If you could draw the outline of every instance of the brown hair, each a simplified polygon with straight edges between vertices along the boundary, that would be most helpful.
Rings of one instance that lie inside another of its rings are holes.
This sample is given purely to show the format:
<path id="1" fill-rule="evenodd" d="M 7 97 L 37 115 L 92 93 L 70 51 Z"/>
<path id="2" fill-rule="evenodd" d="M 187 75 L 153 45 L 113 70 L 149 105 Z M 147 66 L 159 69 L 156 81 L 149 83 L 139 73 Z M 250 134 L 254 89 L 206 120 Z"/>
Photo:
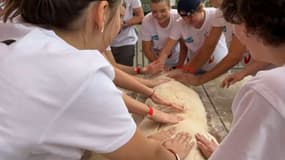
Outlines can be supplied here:
<path id="1" fill-rule="evenodd" d="M 165 2 L 170 8 L 170 0 L 150 0 L 151 3 L 156 3 Z"/>
<path id="2" fill-rule="evenodd" d="M 79 18 L 84 10 L 88 7 L 90 3 L 99 0 L 3 0 L 4 4 L 4 9 L 2 13 L 3 19 L 5 23 L 8 19 L 12 19 L 20 14 L 24 20 L 29 23 L 49 28 L 49 27 L 53 27 L 61 29 L 70 29 L 70 25 L 78 18 Z M 111 8 L 115 7 L 119 5 L 120 0 L 107 0 Z"/>
<path id="3" fill-rule="evenodd" d="M 223 12 L 225 19 L 230 22 L 235 24 L 239 24 L 244 23 L 247 29 L 248 33 L 256 35 L 262 39 L 266 43 L 274 46 L 278 46 L 285 43 L 285 0 L 270 0 L 272 1 L 264 0 L 223 0 L 221 8 Z"/>

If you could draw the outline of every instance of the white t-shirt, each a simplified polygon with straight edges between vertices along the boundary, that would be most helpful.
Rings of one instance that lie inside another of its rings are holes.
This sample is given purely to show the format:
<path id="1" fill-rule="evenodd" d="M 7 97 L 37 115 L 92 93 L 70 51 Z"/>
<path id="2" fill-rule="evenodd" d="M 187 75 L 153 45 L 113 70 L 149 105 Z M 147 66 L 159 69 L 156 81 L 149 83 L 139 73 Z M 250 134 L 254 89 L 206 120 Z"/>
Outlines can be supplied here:
<path id="1" fill-rule="evenodd" d="M 1 57 L 0 66 L 0 157 L 1 160 L 79 160 L 82 154 L 83 149 L 92 150 L 101 153 L 108 153 L 118 149 L 129 141 L 133 136 L 136 130 L 136 126 L 129 114 L 125 105 L 122 99 L 122 94 L 113 83 L 114 76 L 114 72 L 112 67 L 98 51 L 94 50 L 79 50 L 71 46 L 57 36 L 54 32 L 38 28 L 33 28 L 21 37 L 18 37 L 16 42 L 8 46 L 1 44 L 0 52 L 4 50 L 10 52 Z M 10 24 L 8 32 L 12 34 L 18 32 L 17 28 Z M 3 33 L 2 24 L 0 26 L 1 35 Z M 7 36 L 1 38 L 6 39 L 11 38 Z"/>
<path id="2" fill-rule="evenodd" d="M 190 49 L 190 54 L 188 58 L 191 59 L 202 46 L 205 40 L 209 35 L 212 28 L 213 27 L 224 27 L 220 23 L 222 17 L 217 16 L 216 11 L 217 13 L 217 9 L 213 8 L 204 8 L 205 12 L 205 19 L 203 25 L 198 29 L 185 22 L 182 18 L 179 19 L 173 28 L 171 32 L 169 37 L 172 39 L 177 40 L 181 38 L 182 37 L 183 38 L 188 49 L 189 51 Z M 224 35 L 222 35 L 219 40 L 213 53 L 211 58 L 208 61 L 202 68 L 202 69 L 207 71 L 211 69 L 225 57 L 227 53 L 227 48 L 225 40 Z"/>
<path id="3" fill-rule="evenodd" d="M 130 27 L 125 28 L 121 30 L 114 40 L 112 42 L 111 46 L 114 47 L 119 47 L 127 45 L 135 45 L 138 39 L 136 31 L 134 26 L 130 26 Z M 126 8 L 125 13 L 123 20 L 126 21 L 132 18 L 134 13 L 133 10 L 142 6 L 140 0 L 125 0 L 126 4 Z"/>
<path id="4" fill-rule="evenodd" d="M 244 86 L 234 100 L 232 107 L 232 110 L 234 118 L 230 132 L 220 145 L 217 151 L 216 150 L 209 160 L 280 160 L 284 160 L 285 154 L 285 137 L 284 139 L 285 131 L 285 87 L 284 83 L 285 75 L 285 66 L 266 71 L 261 71 Z"/>
<path id="5" fill-rule="evenodd" d="M 223 34 L 225 35 L 226 43 L 227 43 L 227 47 L 229 48 L 231 44 L 232 38 L 234 35 L 234 28 L 233 24 L 232 24 L 228 22 L 226 22 L 226 21 L 223 17 L 223 12 L 222 14 L 221 10 L 217 10 L 216 15 L 223 18 L 220 18 L 218 22 L 220 25 L 224 25 L 225 26 Z M 253 61 L 253 60 L 249 52 L 247 50 L 243 55 L 243 56 L 240 62 L 241 65 L 245 66 L 252 63 Z"/>
<path id="6" fill-rule="evenodd" d="M 152 15 L 152 13 L 147 14 L 143 20 L 141 28 L 141 37 L 142 41 L 150 41 L 152 42 L 153 52 L 158 55 L 160 51 L 164 46 L 166 41 L 168 38 L 170 32 L 174 25 L 176 20 L 180 18 L 179 13 L 178 15 L 177 10 L 172 9 L 170 12 L 170 19 L 169 23 L 167 27 L 161 27 L 157 21 Z M 171 55 L 167 60 L 165 64 L 169 67 L 175 67 L 177 63 L 179 58 L 180 48 L 178 42 L 175 47 L 172 50 Z"/>

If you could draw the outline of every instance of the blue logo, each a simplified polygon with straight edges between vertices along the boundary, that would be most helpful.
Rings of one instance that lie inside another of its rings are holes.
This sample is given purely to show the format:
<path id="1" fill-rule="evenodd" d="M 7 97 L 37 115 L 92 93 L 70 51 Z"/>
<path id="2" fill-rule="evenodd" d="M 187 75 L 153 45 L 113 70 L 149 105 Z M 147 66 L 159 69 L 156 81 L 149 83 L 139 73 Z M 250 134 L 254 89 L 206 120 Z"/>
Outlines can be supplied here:
<path id="1" fill-rule="evenodd" d="M 192 37 L 189 37 L 183 41 L 187 42 L 185 43 L 193 43 L 194 41 Z"/>
<path id="2" fill-rule="evenodd" d="M 159 40 L 159 35 L 152 35 L 151 39 L 154 40 Z"/>

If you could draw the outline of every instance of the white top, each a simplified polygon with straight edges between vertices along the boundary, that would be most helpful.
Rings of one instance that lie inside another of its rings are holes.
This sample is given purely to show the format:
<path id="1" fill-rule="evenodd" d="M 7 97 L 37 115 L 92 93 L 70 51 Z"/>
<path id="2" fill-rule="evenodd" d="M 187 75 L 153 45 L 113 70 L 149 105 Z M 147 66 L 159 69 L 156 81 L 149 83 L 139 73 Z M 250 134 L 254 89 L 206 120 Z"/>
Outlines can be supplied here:
<path id="1" fill-rule="evenodd" d="M 285 156 L 285 137 L 284 139 L 285 131 L 285 87 L 284 83 L 285 75 L 285 66 L 277 68 L 267 71 L 261 71 L 244 86 L 234 100 L 232 108 L 234 119 L 230 132 L 222 142 L 217 151 L 211 156 L 210 160 L 279 160 L 283 160 Z"/>
<path id="2" fill-rule="evenodd" d="M 127 109 L 122 99 L 122 94 L 113 83 L 114 76 L 114 72 L 112 67 L 98 51 L 94 50 L 79 50 L 74 48 L 61 39 L 53 32 L 38 28 L 32 28 L 30 31 L 18 38 L 16 42 L 8 46 L 1 44 L 0 53 L 4 50 L 9 52 L 1 57 L 0 67 L 0 160 L 79 160 L 82 154 L 83 149 L 92 150 L 101 153 L 108 153 L 118 149 L 129 141 L 135 133 L 136 125 L 128 113 Z M 10 24 L 4 24 L 10 26 L 8 33 L 14 34 L 18 32 L 16 25 Z M 3 37 L 3 24 L 0 24 L 1 39 L 9 39 L 10 36 Z"/>
<path id="3" fill-rule="evenodd" d="M 223 18 L 223 14 L 221 10 L 217 10 L 216 15 L 219 17 L 221 17 L 217 23 L 221 24 L 219 25 L 223 25 L 225 26 L 224 29 L 223 33 L 225 36 L 227 47 L 229 48 L 231 44 L 233 36 L 234 36 L 234 25 L 228 22 Z M 252 63 L 253 61 L 253 60 L 249 52 L 247 50 L 243 55 L 243 56 L 240 62 L 241 65 L 245 66 Z"/>
<path id="4" fill-rule="evenodd" d="M 211 30 L 212 30 L 212 27 L 224 27 L 220 23 L 222 17 L 218 16 L 217 17 L 216 11 L 217 13 L 217 9 L 213 8 L 204 8 L 205 12 L 205 16 L 206 16 L 203 24 L 199 29 L 195 28 L 186 22 L 181 18 L 179 19 L 173 28 L 171 32 L 169 37 L 172 39 L 177 40 L 181 38 L 181 36 L 184 40 L 187 47 L 190 52 L 189 58 L 191 59 L 202 46 L 205 40 L 209 35 Z M 227 53 L 227 48 L 224 36 L 223 34 L 220 38 L 214 51 L 211 58 L 209 60 L 202 68 L 202 69 L 207 71 L 211 69 L 225 57 Z"/>
<path id="5" fill-rule="evenodd" d="M 125 28 L 121 30 L 117 36 L 112 42 L 111 46 L 114 47 L 118 47 L 128 45 L 135 45 L 138 39 L 136 31 L 134 26 L 130 26 L 130 27 Z M 126 4 L 126 8 L 125 13 L 123 20 L 126 21 L 132 18 L 134 13 L 134 9 L 139 8 L 142 6 L 140 0 L 125 0 Z"/>
<path id="6" fill-rule="evenodd" d="M 172 9 L 171 11 L 170 9 L 170 20 L 168 26 L 163 28 L 159 24 L 155 18 L 153 17 L 151 12 L 147 15 L 144 17 L 141 28 L 141 37 L 142 41 L 150 41 L 152 42 L 153 52 L 158 55 L 160 51 L 164 46 L 165 43 L 168 38 L 170 32 L 174 25 L 176 20 L 180 17 L 176 10 Z M 173 49 L 171 53 L 171 55 L 167 60 L 165 64 L 167 65 L 165 66 L 171 67 L 176 66 L 177 63 L 179 58 L 180 48 L 178 42 L 175 47 Z"/>

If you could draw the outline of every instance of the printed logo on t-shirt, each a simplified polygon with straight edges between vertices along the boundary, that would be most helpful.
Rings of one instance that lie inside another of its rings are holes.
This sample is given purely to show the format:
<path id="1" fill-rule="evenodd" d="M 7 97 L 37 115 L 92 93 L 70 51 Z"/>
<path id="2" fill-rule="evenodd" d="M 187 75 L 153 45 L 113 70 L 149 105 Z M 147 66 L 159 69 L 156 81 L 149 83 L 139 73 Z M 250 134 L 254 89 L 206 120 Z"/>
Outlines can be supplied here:
<path id="1" fill-rule="evenodd" d="M 159 40 L 159 35 L 152 35 L 151 39 L 154 41 L 155 40 Z"/>
<path id="2" fill-rule="evenodd" d="M 185 43 L 193 43 L 194 41 L 195 40 L 191 37 L 189 37 L 183 41 L 187 42 Z"/>

